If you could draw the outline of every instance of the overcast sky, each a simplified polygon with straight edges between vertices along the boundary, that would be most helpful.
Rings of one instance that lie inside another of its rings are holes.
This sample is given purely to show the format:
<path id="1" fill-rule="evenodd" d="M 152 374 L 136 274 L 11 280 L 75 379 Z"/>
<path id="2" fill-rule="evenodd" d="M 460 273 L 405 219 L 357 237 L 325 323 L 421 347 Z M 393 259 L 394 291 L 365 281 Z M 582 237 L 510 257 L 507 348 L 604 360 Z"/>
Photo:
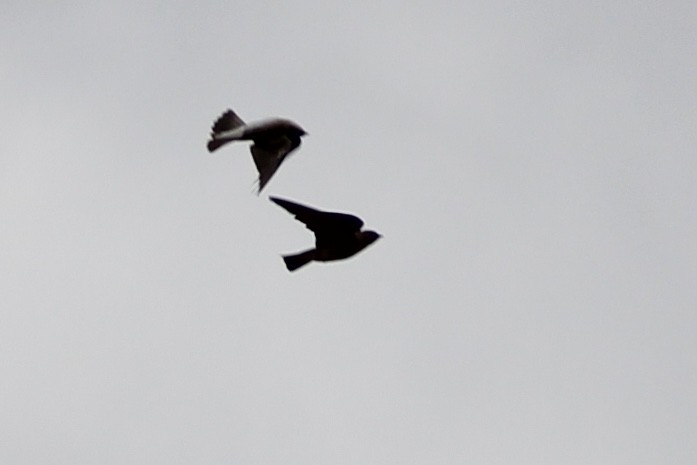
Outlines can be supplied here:
<path id="1" fill-rule="evenodd" d="M 0 8 L 0 125 L 0 462 L 6 464 L 242 464 L 247 465 L 696 464 L 697 456 L 697 5 L 696 1 L 333 1 L 65 2 L 7 1 Z M 291 117 L 310 133 L 261 194 L 255 195 L 256 172 L 246 143 L 229 145 L 212 155 L 204 149 L 211 123 L 229 106 L 248 121 L 272 116 Z M 385 237 L 352 259 L 330 264 L 311 264 L 291 275 L 279 255 L 307 249 L 314 242 L 310 232 L 267 198 L 270 194 L 324 209 L 354 213 Z"/>

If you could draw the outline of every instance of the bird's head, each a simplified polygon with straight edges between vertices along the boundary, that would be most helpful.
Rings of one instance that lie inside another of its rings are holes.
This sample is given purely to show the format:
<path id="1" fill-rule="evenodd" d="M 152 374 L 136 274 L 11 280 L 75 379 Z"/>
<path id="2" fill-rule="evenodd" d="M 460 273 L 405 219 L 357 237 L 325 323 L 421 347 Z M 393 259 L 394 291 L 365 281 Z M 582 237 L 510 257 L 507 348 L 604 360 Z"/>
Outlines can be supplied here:
<path id="1" fill-rule="evenodd" d="M 288 130 L 293 133 L 299 137 L 303 136 L 308 134 L 302 127 L 293 121 L 289 120 L 283 120 Z"/>
<path id="2" fill-rule="evenodd" d="M 361 244 L 366 247 L 382 237 L 379 233 L 371 230 L 361 231 L 359 238 Z"/>

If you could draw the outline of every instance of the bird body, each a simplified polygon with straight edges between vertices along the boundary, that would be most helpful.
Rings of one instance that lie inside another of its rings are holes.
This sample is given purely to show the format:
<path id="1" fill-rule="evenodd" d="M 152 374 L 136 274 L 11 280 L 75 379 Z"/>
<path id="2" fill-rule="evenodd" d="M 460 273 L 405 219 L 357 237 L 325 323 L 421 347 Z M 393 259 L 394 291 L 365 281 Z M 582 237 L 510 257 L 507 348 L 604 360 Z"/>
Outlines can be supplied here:
<path id="1" fill-rule="evenodd" d="M 217 119 L 212 128 L 210 139 L 207 144 L 208 151 L 212 152 L 232 141 L 254 141 L 250 149 L 259 174 L 259 192 L 262 190 L 288 155 L 301 145 L 301 137 L 307 133 L 296 123 L 290 120 L 282 118 L 269 118 L 257 121 L 246 123 L 232 110 L 228 110 Z"/>
<path id="2" fill-rule="evenodd" d="M 285 137 L 287 133 L 299 128 L 299 126 L 290 120 L 281 118 L 269 118 L 261 120 L 255 121 L 213 134 L 211 139 L 208 143 L 209 150 L 213 151 L 225 144 L 232 141 L 241 140 L 272 139 L 279 139 Z"/>
<path id="3" fill-rule="evenodd" d="M 322 211 L 287 200 L 274 197 L 269 199 L 292 214 L 315 234 L 315 248 L 304 251 L 296 254 L 283 256 L 284 261 L 288 270 L 293 271 L 312 261 L 326 262 L 346 259 L 356 254 L 381 237 L 376 231 L 362 230 L 363 222 L 360 218 L 349 214 Z"/>

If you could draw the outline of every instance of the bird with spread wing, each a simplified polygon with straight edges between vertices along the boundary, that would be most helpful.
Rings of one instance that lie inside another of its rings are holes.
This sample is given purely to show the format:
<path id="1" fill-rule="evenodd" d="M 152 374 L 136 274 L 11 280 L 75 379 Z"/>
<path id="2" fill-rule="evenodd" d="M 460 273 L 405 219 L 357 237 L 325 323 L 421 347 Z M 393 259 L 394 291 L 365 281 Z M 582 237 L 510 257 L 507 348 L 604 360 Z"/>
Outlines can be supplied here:
<path id="1" fill-rule="evenodd" d="M 307 134 L 298 124 L 290 120 L 281 118 L 272 118 L 246 123 L 232 110 L 228 108 L 215 122 L 212 128 L 210 139 L 206 145 L 210 153 L 231 141 L 250 141 L 254 143 L 250 147 L 253 159 L 259 174 L 259 181 L 258 193 L 262 190 L 289 154 L 301 145 L 301 137 Z"/>
<path id="2" fill-rule="evenodd" d="M 297 220 L 305 224 L 307 228 L 315 234 L 315 248 L 295 254 L 282 256 L 288 270 L 293 271 L 312 261 L 325 262 L 346 259 L 361 251 L 381 237 L 376 231 L 362 230 L 363 222 L 360 218 L 349 214 L 322 211 L 280 198 L 270 197 L 272 201 L 294 215 Z"/>

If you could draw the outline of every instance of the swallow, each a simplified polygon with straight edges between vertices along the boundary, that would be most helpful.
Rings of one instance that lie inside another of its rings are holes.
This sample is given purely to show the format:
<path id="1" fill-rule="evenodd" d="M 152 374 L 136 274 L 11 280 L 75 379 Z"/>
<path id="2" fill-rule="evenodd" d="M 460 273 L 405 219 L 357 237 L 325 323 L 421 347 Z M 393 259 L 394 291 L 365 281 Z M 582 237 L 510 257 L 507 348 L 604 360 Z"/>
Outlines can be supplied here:
<path id="1" fill-rule="evenodd" d="M 293 121 L 281 118 L 272 118 L 246 123 L 232 110 L 228 109 L 217 119 L 212 127 L 210 138 L 207 144 L 208 151 L 212 152 L 231 141 L 252 141 L 250 148 L 253 159 L 259 173 L 259 183 L 258 194 L 263 189 L 288 155 L 300 146 L 302 136 L 307 135 L 306 131 Z"/>
<path id="2" fill-rule="evenodd" d="M 312 261 L 325 262 L 346 259 L 358 253 L 381 237 L 377 232 L 369 230 L 361 230 L 364 223 L 360 218 L 350 214 L 322 211 L 279 198 L 269 197 L 272 201 L 294 215 L 297 220 L 305 224 L 315 235 L 315 248 L 291 255 L 286 255 L 282 257 L 288 270 L 294 271 Z"/>

